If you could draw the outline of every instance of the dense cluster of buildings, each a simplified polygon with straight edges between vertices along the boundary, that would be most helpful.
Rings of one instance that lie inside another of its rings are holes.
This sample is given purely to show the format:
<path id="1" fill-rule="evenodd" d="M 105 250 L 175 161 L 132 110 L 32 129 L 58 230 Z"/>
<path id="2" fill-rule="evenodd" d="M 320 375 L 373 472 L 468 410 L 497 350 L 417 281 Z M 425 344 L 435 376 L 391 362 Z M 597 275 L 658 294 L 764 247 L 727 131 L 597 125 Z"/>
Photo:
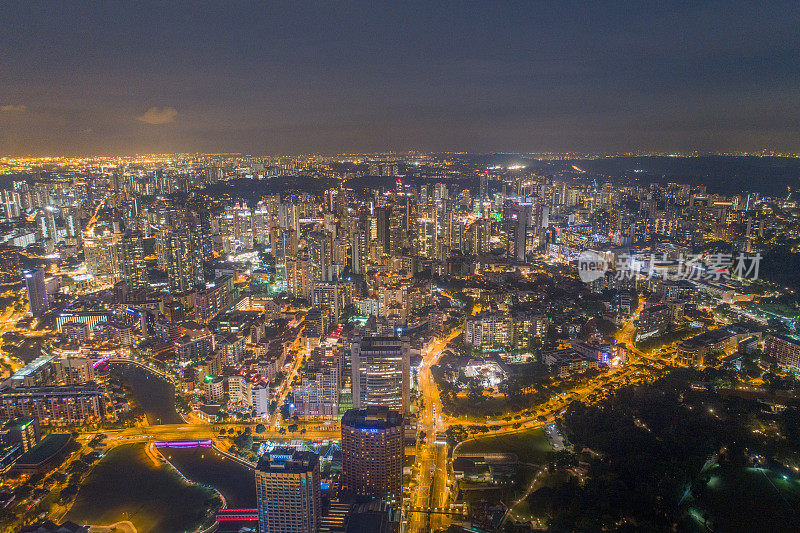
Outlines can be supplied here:
<path id="1" fill-rule="evenodd" d="M 117 408 L 99 372 L 109 360 L 135 359 L 172 375 L 197 418 L 211 422 L 230 415 L 263 423 L 278 411 L 284 418 L 342 428 L 342 494 L 396 505 L 401 499 L 406 436 L 415 434 L 414 399 L 421 354 L 456 327 L 463 332 L 446 347 L 451 367 L 438 376 L 463 389 L 487 389 L 499 398 L 508 391 L 502 386 L 522 367 L 563 379 L 590 370 L 602 371 L 626 364 L 631 348 L 674 338 L 678 363 L 701 367 L 762 347 L 783 371 L 800 372 L 800 341 L 786 331 L 769 333 L 766 318 L 747 312 L 762 324 L 744 323 L 738 305 L 755 299 L 755 290 L 732 273 L 735 254 L 758 253 L 766 235 L 795 231 L 773 208 L 795 209 L 790 199 L 769 199 L 754 194 L 723 196 L 683 184 L 600 183 L 568 169 L 545 176 L 527 168 L 478 165 L 460 157 L 408 154 L 341 160 L 319 156 L 304 158 L 188 157 L 167 163 L 127 161 L 37 175 L 0 192 L 0 282 L 23 284 L 33 325 L 42 332 L 41 355 L 0 384 L 0 417 L 9 429 L 2 442 L 4 453 L 17 454 L 37 438 L 18 428 L 69 426 L 114 419 Z M 319 457 L 304 450 L 264 454 L 257 465 L 258 520 L 263 531 L 316 531 L 323 527 Z M 581 259 L 588 252 L 604 271 L 584 280 Z M 693 255 L 702 245 L 721 242 L 733 253 L 726 264 L 716 250 Z M 204 185 L 223 190 L 230 179 L 237 190 L 210 195 Z M 722 308 L 732 316 L 720 320 L 709 309 Z M 261 192 L 247 191 L 246 182 L 263 185 Z M 623 340 L 614 339 L 619 330 L 632 333 Z"/>

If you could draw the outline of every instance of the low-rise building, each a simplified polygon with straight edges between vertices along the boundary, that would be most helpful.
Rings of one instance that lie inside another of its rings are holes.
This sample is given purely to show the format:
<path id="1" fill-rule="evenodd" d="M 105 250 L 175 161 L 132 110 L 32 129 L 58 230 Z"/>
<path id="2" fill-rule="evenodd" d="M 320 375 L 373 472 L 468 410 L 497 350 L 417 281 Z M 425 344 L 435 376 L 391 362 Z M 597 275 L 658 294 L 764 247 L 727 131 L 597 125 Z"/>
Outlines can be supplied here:
<path id="1" fill-rule="evenodd" d="M 691 365 L 704 365 L 708 363 L 711 356 L 718 357 L 724 357 L 739 351 L 744 346 L 750 345 L 754 342 L 758 342 L 761 337 L 761 333 L 753 330 L 739 323 L 708 331 L 679 343 L 677 347 L 677 358 L 680 362 Z"/>
<path id="2" fill-rule="evenodd" d="M 764 347 L 764 354 L 775 358 L 779 367 L 784 371 L 796 373 L 800 373 L 800 338 L 796 335 L 774 334 L 766 337 Z"/>

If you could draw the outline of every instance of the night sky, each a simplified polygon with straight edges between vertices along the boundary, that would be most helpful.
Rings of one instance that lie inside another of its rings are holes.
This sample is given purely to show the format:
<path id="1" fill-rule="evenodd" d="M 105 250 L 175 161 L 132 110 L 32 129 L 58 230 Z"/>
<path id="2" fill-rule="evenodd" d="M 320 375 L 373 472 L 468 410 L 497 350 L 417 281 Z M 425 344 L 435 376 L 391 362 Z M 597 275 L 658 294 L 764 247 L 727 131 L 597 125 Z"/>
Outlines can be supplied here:
<path id="1" fill-rule="evenodd" d="M 686 2 L 576 3 L 434 2 L 281 4 L 159 4 L 120 2 L 96 5 L 54 2 L 0 2 L 0 155 L 89 155 L 190 151 L 272 153 L 380 151 L 389 150 L 466 151 L 777 150 L 800 150 L 800 2 Z"/>

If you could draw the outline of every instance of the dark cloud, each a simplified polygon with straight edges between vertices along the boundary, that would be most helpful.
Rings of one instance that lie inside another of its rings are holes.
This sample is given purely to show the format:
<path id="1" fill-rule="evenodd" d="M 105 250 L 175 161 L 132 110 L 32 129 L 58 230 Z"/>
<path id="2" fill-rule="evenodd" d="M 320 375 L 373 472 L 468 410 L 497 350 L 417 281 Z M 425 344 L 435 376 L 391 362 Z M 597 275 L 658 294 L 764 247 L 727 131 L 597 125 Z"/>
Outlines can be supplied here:
<path id="1" fill-rule="evenodd" d="M 4 29 L 0 34 L 0 95 L 10 105 L 27 104 L 28 113 L 0 113 L 0 153 L 127 153 L 153 151 L 333 152 L 395 149 L 487 151 L 685 149 L 800 150 L 800 52 L 799 11 L 795 2 L 704 2 L 699 4 L 518 2 L 288 3 L 193 3 L 191 9 L 169 3 L 105 4 L 28 3 L 22 8 L 0 5 Z M 73 132 L 91 129 L 96 134 L 77 136 Z M 153 103 L 172 104 L 175 108 L 152 107 Z"/>

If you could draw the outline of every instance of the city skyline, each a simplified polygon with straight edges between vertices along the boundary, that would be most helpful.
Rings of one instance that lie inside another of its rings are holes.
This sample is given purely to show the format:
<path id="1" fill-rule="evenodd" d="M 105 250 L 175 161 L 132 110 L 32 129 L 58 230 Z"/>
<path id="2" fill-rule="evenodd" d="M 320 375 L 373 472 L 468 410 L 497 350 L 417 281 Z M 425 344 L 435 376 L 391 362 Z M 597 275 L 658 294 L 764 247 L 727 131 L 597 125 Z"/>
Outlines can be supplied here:
<path id="1" fill-rule="evenodd" d="M 169 4 L 140 4 L 135 11 L 115 4 L 79 5 L 26 3 L 24 10 L 8 4 L 0 10 L 7 29 L 0 38 L 0 68 L 5 74 L 0 86 L 0 155 L 78 155 L 185 152 L 330 153 L 397 151 L 692 151 L 800 151 L 796 125 L 799 121 L 796 10 L 792 4 L 718 3 L 691 6 L 641 6 L 610 3 L 553 5 L 536 3 L 375 5 L 362 3 L 293 5 L 195 4 L 191 11 Z"/>
<path id="2" fill-rule="evenodd" d="M 800 500 L 800 31 L 800 5 L 785 0 L 684 2 L 544 1 L 273 2 L 215 1 L 68 2 L 0 1 L 0 532 L 447 533 L 795 531 Z"/>

